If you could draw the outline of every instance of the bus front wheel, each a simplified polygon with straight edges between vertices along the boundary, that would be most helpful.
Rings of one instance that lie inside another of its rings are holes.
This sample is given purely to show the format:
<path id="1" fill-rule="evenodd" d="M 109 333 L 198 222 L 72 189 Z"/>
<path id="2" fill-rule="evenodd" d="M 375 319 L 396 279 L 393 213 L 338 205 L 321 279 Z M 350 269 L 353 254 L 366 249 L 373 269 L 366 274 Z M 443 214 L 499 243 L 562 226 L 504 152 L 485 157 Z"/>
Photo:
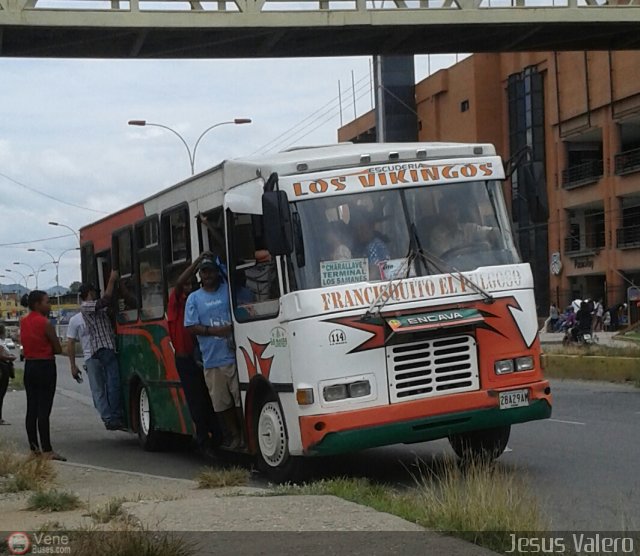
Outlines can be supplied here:
<path id="1" fill-rule="evenodd" d="M 271 480 L 277 483 L 281 483 L 289 481 L 296 481 L 300 474 L 302 465 L 301 458 L 289 455 L 288 436 L 283 412 L 277 396 L 273 393 L 269 393 L 260 400 L 257 404 L 255 415 L 254 432 L 255 444 L 257 448 L 257 462 L 259 470 Z"/>
<path id="2" fill-rule="evenodd" d="M 137 391 L 137 430 L 139 442 L 142 448 L 146 451 L 157 451 L 161 449 L 162 445 L 162 433 L 155 430 L 155 423 L 153 410 L 147 388 L 143 384 L 139 384 Z"/>
<path id="3" fill-rule="evenodd" d="M 468 432 L 451 435 L 449 441 L 454 451 L 458 457 L 464 461 L 474 460 L 489 462 L 498 458 L 506 449 L 510 434 L 510 425 L 488 429 Z"/>

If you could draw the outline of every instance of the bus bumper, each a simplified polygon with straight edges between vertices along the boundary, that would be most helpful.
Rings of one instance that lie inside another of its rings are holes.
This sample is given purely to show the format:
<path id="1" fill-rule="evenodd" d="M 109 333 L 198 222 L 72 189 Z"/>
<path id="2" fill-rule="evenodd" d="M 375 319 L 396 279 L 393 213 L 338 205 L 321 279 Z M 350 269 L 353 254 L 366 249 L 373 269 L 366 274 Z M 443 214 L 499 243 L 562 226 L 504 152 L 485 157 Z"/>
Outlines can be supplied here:
<path id="1" fill-rule="evenodd" d="M 437 398 L 429 398 L 416 401 L 332 414 L 300 417 L 302 439 L 305 455 L 332 455 L 393 444 L 423 442 L 447 437 L 452 434 L 484 429 L 549 418 L 552 410 L 550 389 L 548 381 L 540 381 L 535 383 L 502 389 L 472 392 Z M 498 392 L 516 389 L 529 388 L 530 401 L 528 406 L 500 410 L 498 403 Z M 451 406 L 467 405 L 466 409 L 427 415 L 432 404 L 442 406 L 441 402 L 433 404 L 447 399 Z M 407 418 L 399 418 L 399 409 Z"/>

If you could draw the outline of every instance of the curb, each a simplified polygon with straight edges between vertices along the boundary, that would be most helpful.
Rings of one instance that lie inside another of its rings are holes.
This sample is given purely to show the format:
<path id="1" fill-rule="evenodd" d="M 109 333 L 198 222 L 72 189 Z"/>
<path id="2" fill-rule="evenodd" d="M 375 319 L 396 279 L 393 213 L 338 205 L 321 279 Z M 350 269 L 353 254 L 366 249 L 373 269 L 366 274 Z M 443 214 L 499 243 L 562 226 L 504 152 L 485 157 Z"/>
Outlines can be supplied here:
<path id="1" fill-rule="evenodd" d="M 118 474 L 143 478 L 158 479 L 181 483 L 191 486 L 197 486 L 196 482 L 189 479 L 177 478 L 140 472 L 122 470 L 118 469 L 113 469 L 94 465 L 71 462 L 56 462 L 57 465 L 91 470 L 94 471 Z"/>

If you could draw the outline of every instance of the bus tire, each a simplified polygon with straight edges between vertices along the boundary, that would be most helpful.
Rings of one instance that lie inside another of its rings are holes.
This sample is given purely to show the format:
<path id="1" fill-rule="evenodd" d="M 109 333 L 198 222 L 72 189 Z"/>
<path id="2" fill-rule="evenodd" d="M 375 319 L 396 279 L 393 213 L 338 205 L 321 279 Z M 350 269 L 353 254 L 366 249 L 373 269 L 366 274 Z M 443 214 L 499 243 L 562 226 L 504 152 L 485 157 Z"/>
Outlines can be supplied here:
<path id="1" fill-rule="evenodd" d="M 498 458 L 506 449 L 510 434 L 511 426 L 506 426 L 493 428 L 456 434 L 449 436 L 449 441 L 451 446 L 458 457 L 464 461 L 471 461 L 490 462 Z"/>
<path id="2" fill-rule="evenodd" d="M 158 451 L 162 449 L 164 444 L 163 434 L 155 429 L 155 422 L 154 415 L 147 387 L 140 383 L 136 391 L 137 423 L 137 432 L 140 445 L 145 451 Z"/>
<path id="3" fill-rule="evenodd" d="M 276 483 L 294 482 L 300 479 L 302 467 L 302 458 L 289 455 L 288 446 L 288 435 L 283 411 L 277 395 L 270 391 L 257 400 L 253 429 L 254 439 L 257 452 L 257 467 L 268 479 Z"/>

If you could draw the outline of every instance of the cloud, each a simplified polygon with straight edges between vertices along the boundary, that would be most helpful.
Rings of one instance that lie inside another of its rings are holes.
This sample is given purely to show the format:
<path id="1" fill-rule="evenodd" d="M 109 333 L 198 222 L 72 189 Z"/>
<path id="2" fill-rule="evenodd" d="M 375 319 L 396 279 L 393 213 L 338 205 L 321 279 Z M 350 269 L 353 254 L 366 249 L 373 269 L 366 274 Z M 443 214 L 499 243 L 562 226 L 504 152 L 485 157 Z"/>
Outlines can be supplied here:
<path id="1" fill-rule="evenodd" d="M 174 135 L 161 129 L 128 127 L 127 120 L 140 119 L 165 124 L 181 132 L 191 146 L 207 126 L 237 117 L 250 117 L 254 124 L 216 128 L 204 138 L 197 152 L 196 168 L 199 172 L 225 159 L 245 156 L 255 151 L 337 96 L 339 79 L 342 83 L 344 121 L 353 118 L 352 100 L 347 90 L 351 83 L 351 72 L 368 83 L 369 58 L 339 58 L 235 60 L 56 60 L 0 59 L 0 172 L 48 194 L 79 205 L 110 212 L 133 203 L 187 177 L 190 171 L 186 149 Z M 0 197 L 4 216 L 0 221 L 0 243 L 60 235 L 60 229 L 47 225 L 50 220 L 62 222 L 76 229 L 100 217 L 97 213 L 72 208 L 27 191 L 0 177 Z M 310 133 L 300 141 L 306 145 L 335 142 L 340 119 L 336 101 L 326 116 L 279 141 L 278 148 L 289 147 L 299 135 Z M 49 249 L 55 255 L 76 243 L 74 237 L 16 247 L 0 248 L 0 269 L 8 261 L 18 259 L 36 265 L 48 261 L 46 254 L 28 253 L 26 247 Z M 66 285 L 79 278 L 78 256 L 67 254 L 60 266 L 60 283 Z M 357 103 L 358 115 L 370 109 L 370 95 L 365 94 Z M 43 274 L 41 286 L 53 286 L 55 274 L 52 269 Z"/>

